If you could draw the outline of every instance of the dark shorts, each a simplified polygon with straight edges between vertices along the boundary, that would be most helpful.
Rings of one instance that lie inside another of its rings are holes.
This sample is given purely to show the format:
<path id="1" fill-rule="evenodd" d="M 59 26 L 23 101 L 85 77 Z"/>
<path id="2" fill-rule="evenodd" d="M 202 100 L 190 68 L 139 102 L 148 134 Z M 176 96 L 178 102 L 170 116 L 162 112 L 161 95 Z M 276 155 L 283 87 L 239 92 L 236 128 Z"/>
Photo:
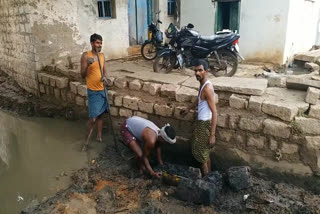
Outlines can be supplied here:
<path id="1" fill-rule="evenodd" d="M 127 125 L 125 120 L 121 126 L 120 131 L 124 144 L 128 146 L 133 140 L 137 141 L 136 138 L 131 134 L 132 133 L 128 130 Z"/>

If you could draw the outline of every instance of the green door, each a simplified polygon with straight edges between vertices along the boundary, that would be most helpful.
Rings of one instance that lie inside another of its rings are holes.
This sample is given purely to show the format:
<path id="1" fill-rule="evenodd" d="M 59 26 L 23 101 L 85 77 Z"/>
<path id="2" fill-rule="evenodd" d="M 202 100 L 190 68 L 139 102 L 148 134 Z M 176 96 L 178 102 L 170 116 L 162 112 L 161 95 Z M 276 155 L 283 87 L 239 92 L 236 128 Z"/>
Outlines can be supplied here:
<path id="1" fill-rule="evenodd" d="M 237 1 L 227 1 L 221 0 L 217 2 L 216 18 L 215 25 L 215 32 L 220 31 L 224 29 L 229 29 L 233 31 L 239 31 L 240 5 L 240 1 L 236 0 Z"/>

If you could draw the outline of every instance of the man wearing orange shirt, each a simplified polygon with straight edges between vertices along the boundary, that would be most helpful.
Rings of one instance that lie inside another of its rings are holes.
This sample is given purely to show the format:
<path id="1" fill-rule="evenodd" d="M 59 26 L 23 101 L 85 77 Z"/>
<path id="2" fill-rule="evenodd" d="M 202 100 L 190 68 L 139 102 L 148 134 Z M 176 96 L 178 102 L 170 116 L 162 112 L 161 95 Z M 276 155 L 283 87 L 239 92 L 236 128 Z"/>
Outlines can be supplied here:
<path id="1" fill-rule="evenodd" d="M 92 49 L 91 51 L 85 52 L 82 54 L 81 61 L 81 76 L 86 79 L 87 88 L 88 96 L 89 118 L 87 124 L 87 128 L 86 141 L 84 145 L 82 150 L 86 150 L 89 143 L 90 138 L 95 122 L 97 125 L 97 141 L 102 142 L 102 132 L 103 122 L 102 115 L 109 111 L 108 106 L 104 89 L 104 84 L 106 84 L 106 75 L 107 75 L 105 63 L 105 58 L 103 53 L 100 53 L 102 45 L 102 38 L 99 34 L 94 34 L 90 36 L 90 41 Z M 98 57 L 100 57 L 101 68 L 103 74 L 101 75 L 100 67 L 99 66 Z"/>

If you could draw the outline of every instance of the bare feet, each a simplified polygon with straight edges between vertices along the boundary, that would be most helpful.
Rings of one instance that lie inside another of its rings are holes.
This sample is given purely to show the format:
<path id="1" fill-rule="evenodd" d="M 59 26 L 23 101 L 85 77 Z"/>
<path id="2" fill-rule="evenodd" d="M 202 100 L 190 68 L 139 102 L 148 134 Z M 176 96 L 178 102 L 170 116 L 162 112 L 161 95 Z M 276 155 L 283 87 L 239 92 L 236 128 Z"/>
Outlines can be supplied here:
<path id="1" fill-rule="evenodd" d="M 97 141 L 101 143 L 102 143 L 102 138 L 101 137 L 97 137 L 96 140 Z"/>

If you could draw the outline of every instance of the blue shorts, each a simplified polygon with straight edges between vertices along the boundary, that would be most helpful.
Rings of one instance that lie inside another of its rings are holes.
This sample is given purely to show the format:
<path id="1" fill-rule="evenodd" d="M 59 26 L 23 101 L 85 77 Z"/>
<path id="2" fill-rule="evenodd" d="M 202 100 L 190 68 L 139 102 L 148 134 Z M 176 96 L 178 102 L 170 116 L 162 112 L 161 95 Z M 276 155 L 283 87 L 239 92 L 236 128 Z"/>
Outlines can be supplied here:
<path id="1" fill-rule="evenodd" d="M 108 105 L 105 92 L 104 90 L 99 91 L 95 91 L 88 89 L 87 88 L 88 98 L 89 117 L 90 118 L 95 118 L 99 116 L 104 113 L 108 113 L 109 109 L 108 110 Z"/>

